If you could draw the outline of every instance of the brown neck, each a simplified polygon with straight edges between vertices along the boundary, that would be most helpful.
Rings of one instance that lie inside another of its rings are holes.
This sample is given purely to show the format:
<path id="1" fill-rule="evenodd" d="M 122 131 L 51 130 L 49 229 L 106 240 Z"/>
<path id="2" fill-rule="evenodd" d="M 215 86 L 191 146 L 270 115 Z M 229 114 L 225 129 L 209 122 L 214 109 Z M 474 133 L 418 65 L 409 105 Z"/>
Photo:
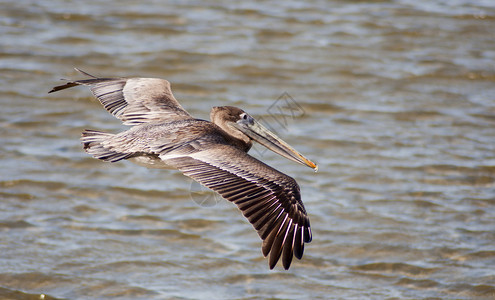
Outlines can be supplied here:
<path id="1" fill-rule="evenodd" d="M 223 123 L 224 126 L 218 126 L 222 129 L 224 137 L 231 145 L 241 150 L 241 151 L 248 152 L 250 149 L 252 145 L 251 139 L 247 136 L 241 132 L 235 129 L 231 128 Z M 227 127 L 228 128 L 223 128 L 223 127 Z"/>
<path id="2" fill-rule="evenodd" d="M 226 141 L 231 145 L 241 150 L 241 151 L 248 152 L 252 146 L 252 142 L 250 138 L 238 130 L 227 125 L 226 122 L 212 122 L 216 125 L 221 129 L 221 132 Z M 211 120 L 214 121 L 216 120 Z"/>

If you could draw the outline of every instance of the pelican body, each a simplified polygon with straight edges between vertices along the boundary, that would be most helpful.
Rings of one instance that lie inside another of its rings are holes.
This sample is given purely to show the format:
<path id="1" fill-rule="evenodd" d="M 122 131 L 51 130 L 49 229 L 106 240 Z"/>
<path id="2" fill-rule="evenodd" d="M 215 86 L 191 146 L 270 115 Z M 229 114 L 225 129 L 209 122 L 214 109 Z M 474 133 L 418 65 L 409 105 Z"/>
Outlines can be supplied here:
<path id="1" fill-rule="evenodd" d="M 75 69 L 90 79 L 75 80 L 53 88 L 49 93 L 80 85 L 89 86 L 94 95 L 108 111 L 127 125 L 133 126 L 128 130 L 115 134 L 91 130 L 83 131 L 81 141 L 86 152 L 94 157 L 105 161 L 114 162 L 126 159 L 147 167 L 178 169 L 185 175 L 216 192 L 236 205 L 256 230 L 262 240 L 262 252 L 265 257 L 269 255 L 269 266 L 272 270 L 282 256 L 283 268 L 289 269 L 293 256 L 299 259 L 303 256 L 304 244 L 312 240 L 310 222 L 301 199 L 299 187 L 295 180 L 247 154 L 254 141 L 291 160 L 308 166 L 316 170 L 317 166 L 260 124 L 251 116 L 239 108 L 228 106 L 213 107 L 210 114 L 211 122 L 194 118 L 185 110 L 174 97 L 168 81 L 155 78 L 98 78 L 80 70 Z"/>

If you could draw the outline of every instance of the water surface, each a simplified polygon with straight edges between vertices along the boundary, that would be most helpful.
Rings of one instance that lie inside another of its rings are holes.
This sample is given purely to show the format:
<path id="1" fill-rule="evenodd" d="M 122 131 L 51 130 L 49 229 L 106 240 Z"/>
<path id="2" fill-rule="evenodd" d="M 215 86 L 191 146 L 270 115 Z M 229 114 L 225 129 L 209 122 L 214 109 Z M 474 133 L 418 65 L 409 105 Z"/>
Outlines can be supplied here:
<path id="1" fill-rule="evenodd" d="M 155 299 L 489 299 L 495 296 L 495 5 L 490 1 L 329 1 L 232 3 L 228 2 L 121 1 L 113 4 L 99 1 L 2 1 L 0 17 L 0 164 L 0 299 L 54 299 L 108 299 L 112 298 Z M 178 172 L 146 169 L 127 162 L 105 163 L 87 156 L 79 145 L 80 132 L 85 128 L 117 132 L 125 128 L 94 101 L 85 87 L 54 94 L 46 94 L 62 78 L 78 77 L 73 66 L 101 76 L 140 76 L 165 78 L 171 81 L 175 96 L 190 113 L 206 120 L 213 105 L 236 105 L 258 118 L 320 166 L 318 173 L 256 147 L 251 154 L 295 178 L 301 186 L 303 200 L 310 216 L 314 236 L 301 261 L 294 261 L 289 272 L 280 267 L 271 272 L 261 254 L 259 237 L 233 205 L 205 193 L 209 200 L 198 204 L 198 187 Z M 293 101 L 299 105 L 295 115 L 289 114 L 282 104 Z"/>

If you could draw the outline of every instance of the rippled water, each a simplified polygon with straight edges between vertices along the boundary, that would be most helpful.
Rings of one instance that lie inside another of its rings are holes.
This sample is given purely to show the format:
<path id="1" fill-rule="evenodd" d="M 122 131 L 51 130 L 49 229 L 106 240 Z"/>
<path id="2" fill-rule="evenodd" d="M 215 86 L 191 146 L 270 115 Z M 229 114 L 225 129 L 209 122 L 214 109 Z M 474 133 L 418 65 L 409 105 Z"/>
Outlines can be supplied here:
<path id="1" fill-rule="evenodd" d="M 495 297 L 495 6 L 489 0 L 423 1 L 307 1 L 239 3 L 224 2 L 100 1 L 26 1 L 1 1 L 0 18 L 0 166 L 0 299 L 18 299 L 89 298 L 188 299 L 426 299 L 489 299 Z M 211 194 L 198 194 L 197 186 L 176 171 L 145 169 L 127 162 L 108 164 L 87 156 L 79 145 L 79 134 L 85 128 L 119 132 L 123 127 L 94 101 L 85 87 L 48 95 L 48 91 L 63 78 L 77 78 L 73 66 L 101 76 L 144 76 L 170 79 L 175 95 L 194 116 L 207 119 L 210 107 L 217 105 L 238 105 L 274 128 L 284 139 L 320 165 L 318 174 L 257 147 L 251 153 L 298 180 L 315 235 L 301 261 L 295 261 L 288 272 L 279 267 L 271 271 L 261 254 L 259 237 L 231 203 L 220 201 Z M 294 116 L 284 108 L 287 103 L 298 104 Z M 204 196 L 208 202 L 197 201 Z"/>

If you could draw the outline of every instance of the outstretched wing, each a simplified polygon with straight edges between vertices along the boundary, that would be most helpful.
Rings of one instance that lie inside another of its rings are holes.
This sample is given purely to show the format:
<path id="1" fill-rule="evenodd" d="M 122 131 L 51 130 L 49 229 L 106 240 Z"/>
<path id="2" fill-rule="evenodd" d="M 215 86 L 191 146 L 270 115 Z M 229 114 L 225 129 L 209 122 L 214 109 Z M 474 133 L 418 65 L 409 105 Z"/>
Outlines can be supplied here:
<path id="1" fill-rule="evenodd" d="M 193 118 L 184 109 L 174 97 L 171 90 L 170 83 L 166 80 L 155 78 L 99 78 L 91 75 L 83 71 L 75 69 L 85 75 L 91 77 L 91 79 L 77 80 L 71 81 L 63 85 L 54 87 L 50 92 L 54 92 L 79 85 L 86 85 L 91 87 L 91 91 L 104 107 L 108 111 L 116 117 L 122 120 L 125 125 L 136 125 L 144 123 L 160 122 L 165 120 L 169 121 Z"/>
<path id="2" fill-rule="evenodd" d="M 301 199 L 299 187 L 294 179 L 272 168 L 242 151 L 227 145 L 218 144 L 208 149 L 196 152 L 186 152 L 182 155 L 174 151 L 160 155 L 162 160 L 180 170 L 185 174 L 205 186 L 217 192 L 226 199 L 236 204 L 256 230 L 263 241 L 262 252 L 265 257 L 270 254 L 269 265 L 272 270 L 281 256 L 284 268 L 289 269 L 293 257 L 302 258 L 305 243 L 311 242 L 312 236 L 309 219 Z"/>

